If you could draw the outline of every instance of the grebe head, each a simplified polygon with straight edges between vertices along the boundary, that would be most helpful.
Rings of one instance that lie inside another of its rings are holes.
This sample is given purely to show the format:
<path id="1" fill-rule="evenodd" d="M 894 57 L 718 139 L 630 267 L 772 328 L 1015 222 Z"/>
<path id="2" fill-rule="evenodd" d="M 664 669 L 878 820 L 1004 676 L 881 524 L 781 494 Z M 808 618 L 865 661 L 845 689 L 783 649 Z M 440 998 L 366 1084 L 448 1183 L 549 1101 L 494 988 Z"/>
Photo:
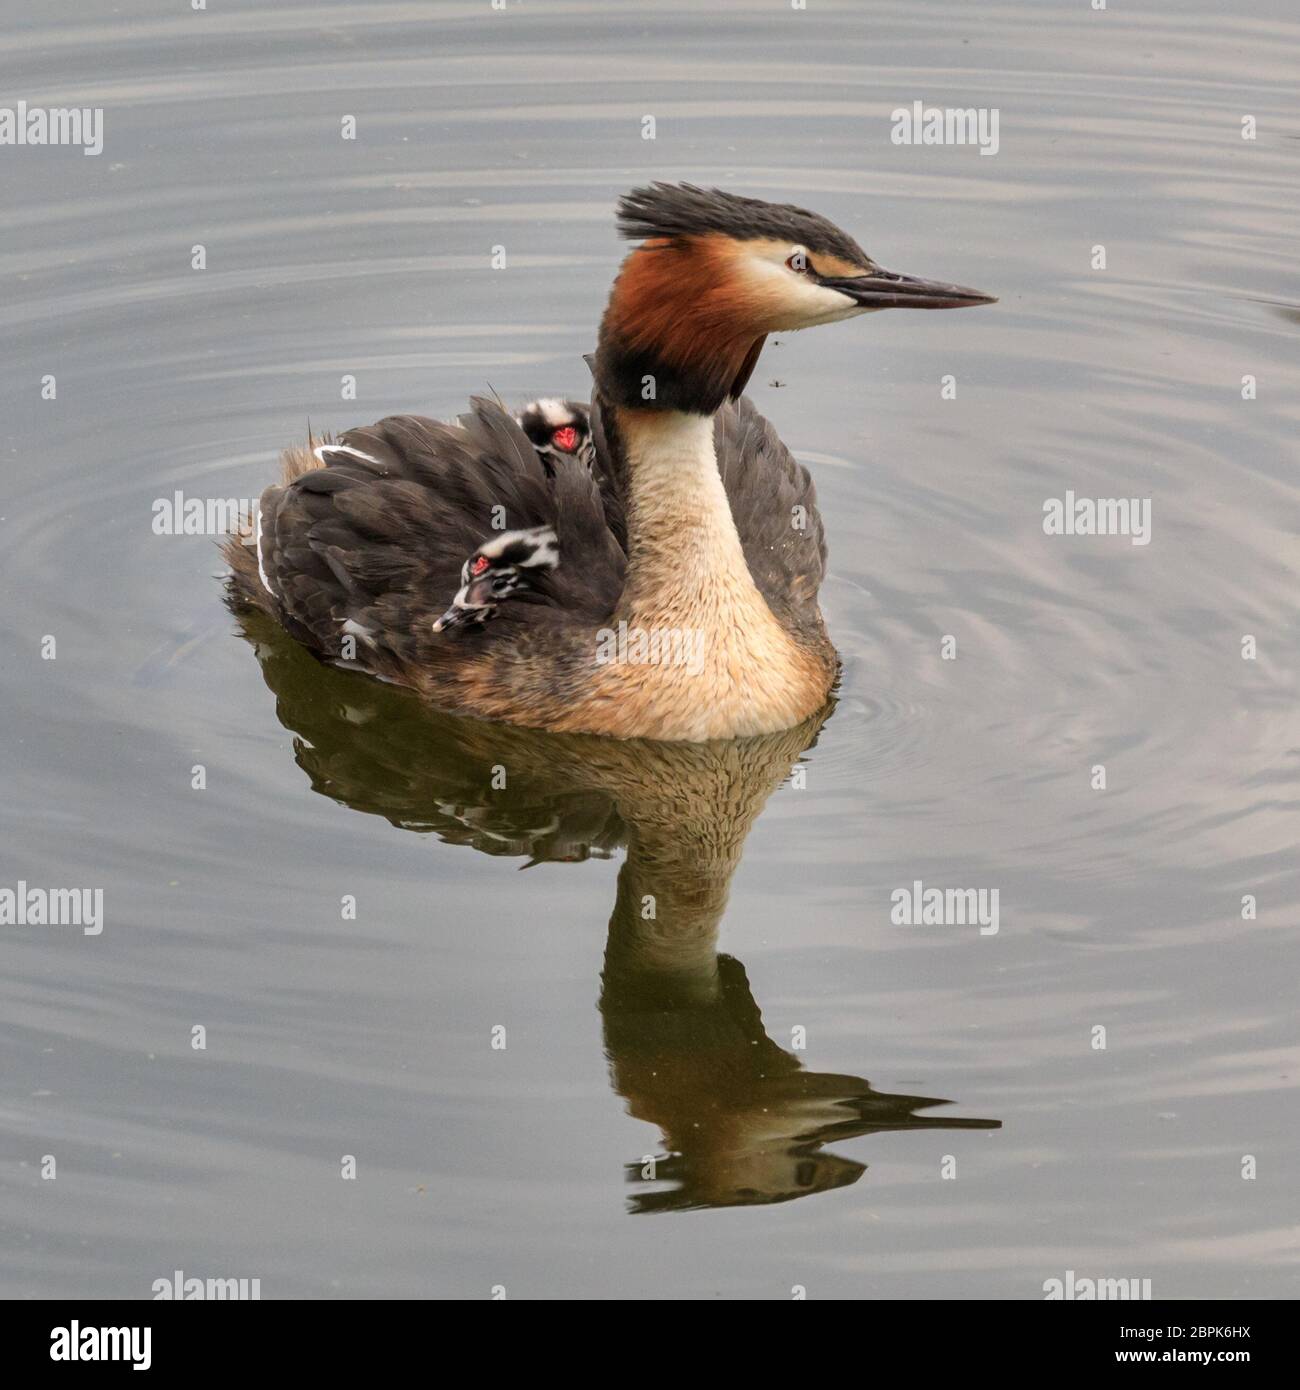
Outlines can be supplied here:
<path id="1" fill-rule="evenodd" d="M 562 457 L 574 457 L 591 469 L 594 461 L 594 448 L 588 406 L 575 401 L 543 398 L 531 402 L 515 417 L 548 470 L 553 473 L 555 463 Z"/>
<path id="2" fill-rule="evenodd" d="M 440 633 L 452 628 L 482 624 L 494 617 L 500 603 L 534 586 L 546 572 L 555 569 L 560 559 L 556 532 L 548 526 L 500 533 L 479 546 L 464 563 L 461 570 L 461 585 L 449 608 L 433 625 L 433 632 Z"/>
<path id="3" fill-rule="evenodd" d="M 643 243 L 626 258 L 613 288 L 602 325 L 595 375 L 601 393 L 617 404 L 638 409 L 667 409 L 712 415 L 728 396 L 738 397 L 752 373 L 767 333 L 812 327 L 887 308 L 944 309 L 997 302 L 994 297 L 962 286 L 890 272 L 877 265 L 851 237 L 822 216 L 792 205 L 774 204 L 713 189 L 658 183 L 625 194 L 617 209 L 620 233 Z"/>

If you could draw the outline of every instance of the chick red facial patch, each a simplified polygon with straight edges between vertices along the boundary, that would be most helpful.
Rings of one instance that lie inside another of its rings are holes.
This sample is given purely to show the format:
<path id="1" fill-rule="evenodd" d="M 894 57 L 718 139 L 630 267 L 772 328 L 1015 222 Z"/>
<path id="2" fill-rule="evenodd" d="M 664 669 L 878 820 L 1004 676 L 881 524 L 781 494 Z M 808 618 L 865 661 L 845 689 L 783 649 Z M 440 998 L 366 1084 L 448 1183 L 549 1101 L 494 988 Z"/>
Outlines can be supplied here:
<path id="1" fill-rule="evenodd" d="M 473 560 L 470 566 L 470 575 L 477 576 L 485 572 L 490 567 L 490 562 L 486 556 L 480 555 Z"/>
<path id="2" fill-rule="evenodd" d="M 552 437 L 552 441 L 556 447 L 565 452 L 572 452 L 577 448 L 578 436 L 576 428 L 572 426 L 565 426 L 556 430 Z"/>

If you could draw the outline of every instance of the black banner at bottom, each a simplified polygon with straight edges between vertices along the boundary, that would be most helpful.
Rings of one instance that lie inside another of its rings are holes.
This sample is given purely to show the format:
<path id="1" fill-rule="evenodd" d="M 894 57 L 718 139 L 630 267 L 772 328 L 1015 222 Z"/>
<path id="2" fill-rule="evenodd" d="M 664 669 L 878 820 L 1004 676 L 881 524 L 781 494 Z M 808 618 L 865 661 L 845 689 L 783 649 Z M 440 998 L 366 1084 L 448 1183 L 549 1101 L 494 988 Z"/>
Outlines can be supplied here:
<path id="1" fill-rule="evenodd" d="M 437 1325 L 437 1311 L 417 1302 L 309 1302 L 263 1301 L 200 1303 L 73 1301 L 5 1304 L 5 1370 L 115 1370 L 140 1374 L 230 1370 L 320 1369 L 333 1379 L 350 1371 L 373 1375 L 393 1352 L 404 1363 L 412 1346 L 429 1348 L 428 1335 Z M 869 1336 L 882 1355 L 894 1359 L 918 1356 L 928 1375 L 941 1365 L 986 1373 L 1001 1361 L 1013 1375 L 1150 1365 L 1249 1369 L 1290 1364 L 1294 1304 L 1287 1302 L 970 1302 L 879 1302 L 865 1304 L 848 1337 Z M 780 1330 L 785 1336 L 816 1324 L 816 1311 L 795 1310 Z M 533 1372 L 556 1360 L 549 1339 L 529 1353 Z M 487 1371 L 500 1373 L 499 1346 L 491 1343 Z M 478 1327 L 510 1326 L 508 1308 Z M 579 1356 L 571 1347 L 560 1355 L 568 1362 Z M 767 1319 L 763 1327 L 768 1336 L 779 1330 Z M 459 1356 L 475 1344 L 461 1341 Z"/>

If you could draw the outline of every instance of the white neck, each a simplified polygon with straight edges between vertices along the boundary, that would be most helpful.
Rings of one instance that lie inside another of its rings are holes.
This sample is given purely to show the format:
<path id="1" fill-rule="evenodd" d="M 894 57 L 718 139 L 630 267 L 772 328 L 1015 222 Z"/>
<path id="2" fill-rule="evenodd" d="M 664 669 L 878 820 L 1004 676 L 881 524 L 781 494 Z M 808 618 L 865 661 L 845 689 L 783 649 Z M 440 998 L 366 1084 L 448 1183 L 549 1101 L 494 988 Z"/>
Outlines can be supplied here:
<path id="1" fill-rule="evenodd" d="M 617 422 L 627 461 L 628 566 L 624 591 L 612 618 L 640 637 L 690 640 L 691 661 L 616 661 L 599 665 L 599 707 L 607 713 L 596 730 L 631 736 L 698 741 L 762 734 L 792 727 L 822 706 L 834 675 L 832 663 L 803 646 L 781 624 L 751 577 L 715 457 L 712 418 L 693 414 L 618 408 Z"/>
<path id="2" fill-rule="evenodd" d="M 676 619 L 706 618 L 725 623 L 727 610 L 736 603 L 763 602 L 750 576 L 716 460 L 712 417 L 669 411 L 619 411 L 619 425 L 626 452 L 629 482 L 628 513 L 628 574 L 620 612 L 630 618 L 671 624 Z"/>

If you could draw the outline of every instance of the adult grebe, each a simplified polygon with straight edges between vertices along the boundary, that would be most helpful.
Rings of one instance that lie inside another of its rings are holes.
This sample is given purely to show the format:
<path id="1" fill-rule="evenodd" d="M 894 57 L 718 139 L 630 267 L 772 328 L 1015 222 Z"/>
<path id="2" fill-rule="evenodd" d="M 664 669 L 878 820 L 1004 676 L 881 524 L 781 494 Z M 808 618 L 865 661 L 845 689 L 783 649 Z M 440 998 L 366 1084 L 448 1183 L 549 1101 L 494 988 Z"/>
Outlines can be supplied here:
<path id="1" fill-rule="evenodd" d="M 698 187 L 658 183 L 626 194 L 618 208 L 621 234 L 644 242 L 627 257 L 611 291 L 594 359 L 591 467 L 561 445 L 538 454 L 538 434 L 482 398 L 454 426 L 415 416 L 393 416 L 318 447 L 286 451 L 283 483 L 263 493 L 256 534 L 226 546 L 237 592 L 322 657 L 410 687 L 442 708 L 549 730 L 688 741 L 766 734 L 794 726 L 822 707 L 838 666 L 817 603 L 826 552 L 811 479 L 742 394 L 769 332 L 802 329 L 886 308 L 954 308 L 996 301 L 977 290 L 885 272 L 830 221 L 805 210 Z"/>

